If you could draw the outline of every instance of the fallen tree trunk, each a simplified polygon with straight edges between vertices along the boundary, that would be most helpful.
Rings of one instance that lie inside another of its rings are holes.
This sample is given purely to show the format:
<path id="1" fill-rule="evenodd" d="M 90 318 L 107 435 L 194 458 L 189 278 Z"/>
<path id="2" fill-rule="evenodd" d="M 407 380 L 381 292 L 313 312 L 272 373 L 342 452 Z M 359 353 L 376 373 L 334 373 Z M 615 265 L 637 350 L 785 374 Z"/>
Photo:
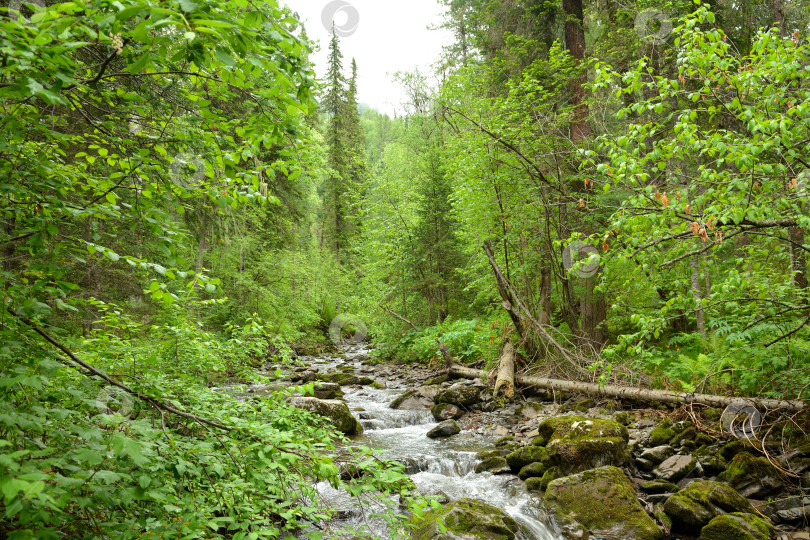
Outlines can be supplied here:
<path id="1" fill-rule="evenodd" d="M 675 392 L 667 390 L 657 390 L 611 385 L 600 386 L 599 384 L 526 376 L 517 376 L 515 380 L 516 384 L 550 390 L 574 392 L 605 397 L 651 402 L 674 403 L 692 403 L 715 407 L 724 407 L 736 403 L 745 402 L 753 405 L 762 411 L 773 410 L 781 410 L 789 412 L 799 412 L 805 409 L 804 401 L 761 398 L 732 397 L 704 394 Z M 457 365 L 452 365 L 449 371 L 451 375 L 468 378 L 488 378 L 488 372 Z"/>
<path id="2" fill-rule="evenodd" d="M 515 349 L 511 342 L 507 342 L 504 346 L 499 363 L 499 367 L 494 389 L 494 396 L 502 396 L 509 399 L 513 398 L 515 394 L 514 376 L 515 372 Z"/>

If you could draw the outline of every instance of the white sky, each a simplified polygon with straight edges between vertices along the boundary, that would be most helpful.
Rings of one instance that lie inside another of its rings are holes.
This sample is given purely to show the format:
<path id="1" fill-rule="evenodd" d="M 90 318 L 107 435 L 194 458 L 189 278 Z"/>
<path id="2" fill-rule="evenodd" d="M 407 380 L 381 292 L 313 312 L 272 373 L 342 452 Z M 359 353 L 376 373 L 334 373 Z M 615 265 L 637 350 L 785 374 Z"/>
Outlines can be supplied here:
<path id="1" fill-rule="evenodd" d="M 359 17 L 359 25 L 352 35 L 340 38 L 340 45 L 344 58 L 344 71 L 348 76 L 353 56 L 358 64 L 358 101 L 369 105 L 381 112 L 393 115 L 395 110 L 401 114 L 404 96 L 400 88 L 392 79 L 394 72 L 414 70 L 415 66 L 431 74 L 430 66 L 439 60 L 442 47 L 451 43 L 452 38 L 449 32 L 442 30 L 428 30 L 427 26 L 436 26 L 442 22 L 444 8 L 435 0 L 344 0 L 355 8 Z M 328 6 L 335 7 L 334 0 L 283 0 L 292 10 L 297 12 L 304 21 L 309 37 L 313 40 L 320 42 L 321 47 L 313 56 L 319 78 L 325 76 L 330 33 L 322 22 L 322 14 Z M 334 18 L 339 28 L 347 23 L 348 8 L 337 12 Z"/>

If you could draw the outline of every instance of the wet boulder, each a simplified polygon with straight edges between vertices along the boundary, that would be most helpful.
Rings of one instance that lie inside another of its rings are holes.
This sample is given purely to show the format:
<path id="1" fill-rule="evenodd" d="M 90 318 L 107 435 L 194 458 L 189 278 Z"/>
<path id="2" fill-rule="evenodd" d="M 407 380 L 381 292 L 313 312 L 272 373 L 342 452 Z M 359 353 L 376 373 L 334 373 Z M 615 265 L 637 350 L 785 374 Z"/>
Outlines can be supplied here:
<path id="1" fill-rule="evenodd" d="M 313 389 L 314 396 L 319 399 L 340 399 L 344 396 L 342 390 L 339 384 L 327 382 L 319 382 L 314 384 Z"/>
<path id="2" fill-rule="evenodd" d="M 338 372 L 332 372 L 315 375 L 315 379 L 319 381 L 335 383 L 339 384 L 340 386 L 355 385 L 369 385 L 374 383 L 374 378 L 363 376 L 358 376 L 353 373 L 340 371 Z"/>
<path id="3" fill-rule="evenodd" d="M 361 434 L 363 430 L 362 426 L 358 421 L 351 413 L 347 405 L 343 401 L 337 400 L 323 400 L 312 397 L 299 397 L 290 398 L 290 403 L 297 408 L 313 412 L 328 419 L 337 430 L 347 435 L 354 435 Z"/>
<path id="4" fill-rule="evenodd" d="M 412 540 L 453 539 L 478 540 L 514 540 L 519 529 L 518 523 L 503 511 L 486 503 L 474 499 L 463 498 L 445 505 L 441 508 L 424 513 L 421 517 L 412 516 L 409 521 L 414 527 L 411 531 Z M 438 518 L 442 519 L 447 532 L 442 532 L 437 522 Z"/>
<path id="5" fill-rule="evenodd" d="M 606 466 L 577 474 L 556 479 L 548 484 L 543 501 L 545 508 L 557 527 L 570 537 L 597 537 L 614 540 L 659 540 L 664 537 L 664 533 L 644 510 L 637 498 L 630 480 L 620 468 L 611 466 Z"/>
<path id="6" fill-rule="evenodd" d="M 742 496 L 758 498 L 773 494 L 783 489 L 784 477 L 765 457 L 755 457 L 747 452 L 737 453 L 728 465 L 726 470 L 718 476 L 718 480 L 726 482 L 739 492 Z"/>
<path id="7" fill-rule="evenodd" d="M 748 513 L 754 513 L 752 504 L 729 485 L 719 482 L 706 480 L 695 482 L 668 498 L 664 505 L 664 511 L 672 521 L 674 531 L 696 534 L 714 518 L 725 513 L 739 512 Z"/>
<path id="8" fill-rule="evenodd" d="M 539 434 L 533 441 L 534 447 L 544 447 L 546 454 L 542 461 L 550 472 L 548 480 L 607 465 L 621 465 L 625 459 L 625 450 L 629 439 L 627 427 L 611 420 L 573 416 L 563 416 L 544 420 L 538 427 Z"/>
<path id="9" fill-rule="evenodd" d="M 428 432 L 427 437 L 434 439 L 452 436 L 458 434 L 461 430 L 459 424 L 453 418 L 442 422 Z"/>
<path id="10" fill-rule="evenodd" d="M 699 540 L 770 540 L 774 534 L 774 526 L 769 522 L 758 515 L 747 513 L 732 513 L 721 515 L 714 518 L 701 530 Z"/>
<path id="11" fill-rule="evenodd" d="M 480 398 L 481 389 L 461 382 L 459 382 L 438 393 L 435 398 L 435 403 L 446 403 L 456 405 L 460 407 L 468 407 L 481 401 Z"/>
<path id="12" fill-rule="evenodd" d="M 449 419 L 453 419 L 457 420 L 463 416 L 465 411 L 455 405 L 447 403 L 438 403 L 431 408 L 431 412 L 433 416 L 437 421 L 441 421 Z"/>
<path id="13" fill-rule="evenodd" d="M 517 473 L 526 466 L 532 463 L 544 463 L 548 458 L 546 448 L 530 445 L 518 448 L 506 456 L 506 460 L 513 472 Z"/>
<path id="14" fill-rule="evenodd" d="M 410 390 L 405 392 L 393 400 L 389 405 L 389 408 L 403 410 L 421 410 L 429 408 L 433 401 L 419 395 L 416 391 Z"/>
<path id="15" fill-rule="evenodd" d="M 511 470 L 505 458 L 498 456 L 491 456 L 482 460 L 475 468 L 475 473 L 489 472 L 496 475 L 499 474 L 505 474 L 511 472 Z"/>

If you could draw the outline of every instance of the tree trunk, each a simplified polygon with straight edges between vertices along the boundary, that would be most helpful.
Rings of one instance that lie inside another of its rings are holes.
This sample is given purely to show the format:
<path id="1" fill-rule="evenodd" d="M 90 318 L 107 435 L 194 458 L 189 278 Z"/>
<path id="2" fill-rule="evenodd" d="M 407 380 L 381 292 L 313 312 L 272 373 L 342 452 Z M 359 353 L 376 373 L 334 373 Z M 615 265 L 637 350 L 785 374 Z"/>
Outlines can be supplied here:
<path id="1" fill-rule="evenodd" d="M 515 351 L 511 342 L 507 342 L 504 346 L 499 363 L 499 368 L 493 394 L 497 397 L 501 395 L 508 399 L 514 398 L 515 393 L 514 385 L 515 369 Z"/>
<path id="2" fill-rule="evenodd" d="M 599 384 L 524 376 L 518 376 L 515 380 L 520 385 L 550 390 L 573 392 L 610 398 L 627 399 L 636 401 L 670 403 L 692 403 L 716 407 L 725 407 L 732 404 L 749 403 L 761 410 L 783 410 L 789 412 L 796 412 L 803 411 L 805 406 L 803 401 L 792 401 L 775 399 L 731 397 L 703 394 L 677 392 L 666 390 L 657 390 L 611 385 L 600 386 Z M 450 367 L 449 373 L 454 376 L 486 380 L 489 374 L 485 371 L 473 369 L 456 365 Z"/>
<path id="3" fill-rule="evenodd" d="M 526 329 L 519 311 L 516 309 L 519 299 L 513 296 L 511 288 L 508 285 L 508 281 L 495 260 L 491 242 L 486 241 L 483 246 L 495 276 L 499 292 L 503 300 L 502 305 L 509 315 L 514 327 L 524 346 L 530 357 L 536 355 L 536 348 L 531 338 L 527 333 Z"/>
<path id="4" fill-rule="evenodd" d="M 690 265 L 692 269 L 691 280 L 691 286 L 693 298 L 695 302 L 695 309 L 697 324 L 697 331 L 704 336 L 706 335 L 704 314 L 701 291 L 699 267 L 699 255 L 691 256 Z"/>
<path id="5" fill-rule="evenodd" d="M 596 275 L 586 279 L 584 284 L 586 292 L 580 297 L 581 324 L 582 334 L 582 338 L 591 345 L 599 350 L 604 346 L 606 339 L 606 335 L 604 324 L 607 314 L 607 308 L 604 294 L 596 290 L 601 272 Z"/>
<path id="6" fill-rule="evenodd" d="M 563 0 L 563 9 L 566 15 L 565 28 L 565 39 L 567 49 L 578 66 L 585 57 L 585 39 L 583 5 L 582 0 Z M 570 103 L 575 107 L 570 128 L 572 141 L 577 141 L 587 138 L 592 134 L 588 121 L 589 112 L 588 107 L 584 102 L 584 90 L 583 85 L 587 80 L 587 75 L 584 70 L 580 75 L 573 79 L 570 85 L 571 95 Z"/>
<path id="7" fill-rule="evenodd" d="M 803 248 L 805 237 L 804 231 L 799 227 L 790 227 L 787 229 L 789 241 L 788 245 L 790 254 L 791 268 L 793 275 L 793 282 L 796 287 L 803 290 L 808 288 L 808 284 L 806 262 L 805 252 Z"/>
<path id="8" fill-rule="evenodd" d="M 773 25 L 778 27 L 781 35 L 784 36 L 786 35 L 788 30 L 785 26 L 784 4 L 783 0 L 772 0 L 771 2 L 773 21 Z"/>

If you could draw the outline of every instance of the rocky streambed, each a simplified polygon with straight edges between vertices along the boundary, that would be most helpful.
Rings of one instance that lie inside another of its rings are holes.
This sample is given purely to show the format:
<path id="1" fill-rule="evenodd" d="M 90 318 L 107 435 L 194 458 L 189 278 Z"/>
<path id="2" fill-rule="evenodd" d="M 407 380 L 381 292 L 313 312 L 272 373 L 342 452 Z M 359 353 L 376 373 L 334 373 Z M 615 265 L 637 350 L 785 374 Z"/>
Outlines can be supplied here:
<path id="1" fill-rule="evenodd" d="M 806 524 L 810 506 L 810 446 L 774 449 L 771 462 L 747 441 L 707 435 L 669 410 L 631 409 L 630 405 L 607 401 L 596 402 L 577 396 L 526 395 L 508 403 L 496 403 L 488 386 L 474 380 L 451 380 L 441 373 L 417 366 L 368 365 L 368 350 L 357 346 L 335 355 L 301 356 L 290 380 L 297 383 L 315 381 L 316 398 L 296 398 L 295 404 L 328 417 L 357 443 L 377 449 L 383 456 L 403 462 L 421 492 L 439 497 L 444 507 L 413 521 L 412 539 L 427 540 L 432 538 L 509 539 L 655 540 L 667 538 L 714 540 L 810 540 Z M 352 500 L 342 500 L 323 485 L 324 497 L 340 509 L 346 523 L 362 518 L 352 513 Z M 449 532 L 441 532 L 435 521 L 440 514 Z M 708 411 L 706 418 L 719 417 L 719 411 Z"/>

